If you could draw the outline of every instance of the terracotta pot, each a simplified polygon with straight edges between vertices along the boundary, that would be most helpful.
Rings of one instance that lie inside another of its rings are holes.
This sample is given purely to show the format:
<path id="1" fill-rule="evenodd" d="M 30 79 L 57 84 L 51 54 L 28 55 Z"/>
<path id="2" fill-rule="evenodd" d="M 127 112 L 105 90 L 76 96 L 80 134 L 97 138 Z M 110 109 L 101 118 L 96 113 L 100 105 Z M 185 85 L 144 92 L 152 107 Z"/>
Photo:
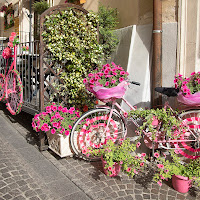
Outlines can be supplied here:
<path id="1" fill-rule="evenodd" d="M 187 177 L 182 176 L 178 175 L 173 175 L 172 178 L 172 182 L 173 188 L 177 191 L 181 193 L 187 193 L 189 190 L 191 186 L 192 180 L 188 180 L 190 179 Z"/>
<path id="2" fill-rule="evenodd" d="M 103 156 L 101 156 L 102 163 L 104 172 L 105 174 L 111 177 L 114 177 L 118 175 L 121 169 L 121 165 L 115 162 L 113 166 L 112 167 L 112 171 L 110 168 L 110 170 L 107 168 L 105 168 L 106 162 L 103 158 Z M 113 172 L 111 173 L 113 174 L 109 174 L 109 171 Z"/>

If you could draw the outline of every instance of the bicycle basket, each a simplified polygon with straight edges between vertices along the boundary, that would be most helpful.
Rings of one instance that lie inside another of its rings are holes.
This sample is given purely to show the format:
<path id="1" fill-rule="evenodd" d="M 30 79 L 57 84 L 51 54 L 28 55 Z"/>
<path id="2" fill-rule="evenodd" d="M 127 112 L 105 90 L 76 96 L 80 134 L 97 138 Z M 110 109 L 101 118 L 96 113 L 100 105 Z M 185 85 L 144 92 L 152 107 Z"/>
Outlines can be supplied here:
<path id="1" fill-rule="evenodd" d="M 128 83 L 125 81 L 122 82 L 116 86 L 111 88 L 108 88 L 100 86 L 96 86 L 92 87 L 92 88 L 86 85 L 87 90 L 93 93 L 96 97 L 97 98 L 102 101 L 106 103 L 106 102 L 113 101 L 115 99 L 122 98 L 124 95 L 126 91 Z"/>
<path id="2" fill-rule="evenodd" d="M 200 106 L 200 92 L 197 92 L 193 94 L 186 96 L 182 94 L 184 93 L 180 92 L 179 92 L 177 96 L 177 99 L 179 102 L 188 106 Z"/>

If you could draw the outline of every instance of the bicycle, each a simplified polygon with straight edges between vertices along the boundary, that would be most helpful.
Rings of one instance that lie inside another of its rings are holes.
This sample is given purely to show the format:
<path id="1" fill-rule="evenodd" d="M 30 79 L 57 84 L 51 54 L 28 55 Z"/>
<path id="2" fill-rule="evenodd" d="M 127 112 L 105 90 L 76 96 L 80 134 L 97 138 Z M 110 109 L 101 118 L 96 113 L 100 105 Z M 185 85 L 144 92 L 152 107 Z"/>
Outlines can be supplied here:
<path id="1" fill-rule="evenodd" d="M 89 160 L 95 160 L 99 158 L 88 157 L 87 153 L 88 147 L 97 148 L 101 148 L 102 145 L 106 143 L 109 138 L 116 143 L 123 141 L 127 134 L 127 113 L 119 104 L 116 97 L 111 96 L 107 99 L 99 99 L 105 103 L 110 102 L 112 106 L 106 105 L 99 105 L 94 109 L 89 111 L 84 114 L 77 120 L 72 129 L 70 137 L 71 145 L 73 150 L 76 155 L 84 159 Z M 200 156 L 192 156 L 187 153 L 188 150 L 191 153 L 196 153 L 200 152 L 199 141 L 200 141 L 198 131 L 200 125 L 193 126 L 192 122 L 193 123 L 200 122 L 200 117 L 192 120 L 190 118 L 186 118 L 184 123 L 187 127 L 187 131 L 181 135 L 181 137 L 176 140 L 164 137 L 162 140 L 152 141 L 150 137 L 148 133 L 144 129 L 142 137 L 148 136 L 153 144 L 152 147 L 153 154 L 154 156 L 155 144 L 156 143 L 158 148 L 167 150 L 172 149 L 176 150 L 180 153 L 187 158 L 191 158 L 195 159 Z M 132 118 L 130 119 L 136 127 L 137 129 L 143 122 L 141 118 L 136 119 Z M 122 95 L 120 99 L 131 109 L 136 110 Z M 132 137 L 132 141 L 136 141 L 140 139 L 140 136 L 136 136 Z M 133 84 L 140 85 L 140 83 L 136 82 L 130 82 Z M 166 104 L 166 106 L 173 111 L 173 110 L 170 106 Z M 198 146 L 194 146 L 193 143 L 198 143 Z"/>
<path id="2" fill-rule="evenodd" d="M 0 101 L 5 100 L 7 101 L 7 108 L 12 115 L 14 115 L 18 114 L 21 110 L 21 109 L 23 102 L 23 88 L 22 83 L 19 72 L 16 70 L 17 52 L 17 44 L 15 44 L 14 49 L 14 55 L 10 55 L 7 57 L 7 62 L 5 70 L 5 74 L 0 73 Z M 9 57 L 13 58 L 13 60 L 8 70 Z"/>

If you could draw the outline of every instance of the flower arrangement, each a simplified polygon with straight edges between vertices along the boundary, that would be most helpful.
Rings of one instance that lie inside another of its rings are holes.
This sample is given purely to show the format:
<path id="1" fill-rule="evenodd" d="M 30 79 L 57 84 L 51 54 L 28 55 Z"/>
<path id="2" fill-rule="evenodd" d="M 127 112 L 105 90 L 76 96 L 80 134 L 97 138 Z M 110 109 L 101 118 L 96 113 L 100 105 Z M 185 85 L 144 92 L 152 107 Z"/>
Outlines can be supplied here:
<path id="1" fill-rule="evenodd" d="M 111 140 L 108 140 L 107 143 L 102 146 L 102 148 L 98 149 L 94 149 L 90 148 L 86 151 L 84 152 L 88 157 L 91 156 L 97 156 L 100 157 L 101 155 L 106 163 L 104 169 L 108 170 L 107 176 L 112 176 L 115 172 L 113 168 L 113 164 L 117 163 L 120 165 L 122 170 L 126 173 L 131 176 L 133 176 L 144 170 L 146 165 L 146 157 L 147 157 L 145 153 L 140 154 L 142 155 L 136 155 L 138 154 L 133 155 L 133 153 L 139 145 L 141 143 L 130 143 L 130 139 L 128 138 L 123 141 L 124 140 L 122 140 L 120 145 L 118 145 Z"/>
<path id="2" fill-rule="evenodd" d="M 41 130 L 42 131 L 46 132 L 49 131 L 53 134 L 63 134 L 67 136 L 69 135 L 72 128 L 73 124 L 80 116 L 80 112 L 77 111 L 74 107 L 70 107 L 68 110 L 67 107 L 62 107 L 60 104 L 59 106 L 54 103 L 52 103 L 52 104 L 45 107 L 45 112 L 40 113 L 35 115 L 32 121 L 32 125 L 33 129 L 37 132 Z"/>
<path id="3" fill-rule="evenodd" d="M 153 180 L 159 184 L 161 187 L 163 179 L 164 180 L 167 180 L 171 178 L 174 175 L 178 175 L 182 176 L 187 177 L 191 180 L 194 185 L 200 186 L 200 159 L 192 160 L 191 159 L 189 163 L 185 163 L 181 162 L 180 157 L 179 158 L 177 154 L 176 155 L 172 149 L 170 152 L 172 160 L 170 162 L 167 158 L 165 154 L 164 157 L 161 157 L 159 153 L 157 151 L 154 155 L 155 159 L 156 157 L 157 167 L 156 172 L 154 175 Z"/>
<path id="4" fill-rule="evenodd" d="M 136 131 L 138 135 L 142 135 L 143 133 L 150 138 L 151 141 L 155 141 L 156 142 L 163 139 L 167 136 L 171 139 L 177 139 L 183 133 L 186 128 L 186 127 L 182 122 L 181 120 L 176 117 L 179 114 L 175 111 L 173 111 L 168 108 L 167 109 L 163 108 L 162 109 L 156 108 L 158 109 L 140 109 L 132 110 L 128 113 L 128 117 L 136 120 L 137 119 L 141 119 L 142 121 L 142 125 L 138 127 L 137 131 Z M 156 125 L 154 124 L 155 120 L 158 121 Z"/>
<path id="5" fill-rule="evenodd" d="M 192 72 L 190 77 L 185 77 L 184 79 L 183 75 L 179 74 L 177 76 L 176 75 L 174 80 L 175 86 L 175 88 L 180 88 L 181 92 L 185 95 L 188 96 L 195 93 L 200 91 L 200 72 Z"/>
<path id="6" fill-rule="evenodd" d="M 86 77 L 83 81 L 84 83 L 89 85 L 90 88 L 92 88 L 96 86 L 106 87 L 107 88 L 111 88 L 116 86 L 120 83 L 126 80 L 127 80 L 129 73 L 124 70 L 120 65 L 117 65 L 113 62 L 110 64 L 103 65 L 101 69 L 96 68 L 93 73 L 89 73 L 87 79 Z"/>

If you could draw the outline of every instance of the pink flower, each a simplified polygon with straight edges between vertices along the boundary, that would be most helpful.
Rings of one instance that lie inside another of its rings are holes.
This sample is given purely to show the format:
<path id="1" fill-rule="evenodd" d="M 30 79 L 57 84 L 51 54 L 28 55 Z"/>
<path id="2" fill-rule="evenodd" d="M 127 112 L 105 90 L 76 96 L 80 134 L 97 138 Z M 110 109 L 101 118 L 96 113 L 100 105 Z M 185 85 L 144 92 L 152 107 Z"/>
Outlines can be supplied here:
<path id="1" fill-rule="evenodd" d="M 141 167 L 145 165 L 144 164 L 143 162 L 141 163 L 140 164 Z"/>
<path id="2" fill-rule="evenodd" d="M 89 83 L 90 82 L 92 84 L 94 84 L 95 80 L 94 82 L 94 79 L 90 79 Z"/>
<path id="3" fill-rule="evenodd" d="M 42 131 L 46 132 L 50 130 L 50 128 L 47 123 L 44 123 L 41 128 Z"/>
<path id="4" fill-rule="evenodd" d="M 32 125 L 32 127 L 35 128 L 36 126 L 35 122 L 33 120 Z"/>
<path id="5" fill-rule="evenodd" d="M 63 113 L 67 113 L 68 111 L 68 110 L 65 106 L 62 110 Z"/>
<path id="6" fill-rule="evenodd" d="M 66 137 L 67 136 L 71 133 L 67 130 L 65 132 Z"/>
<path id="7" fill-rule="evenodd" d="M 164 165 L 162 164 L 157 164 L 157 167 L 161 169 L 164 169 Z"/>
<path id="8" fill-rule="evenodd" d="M 126 171 L 128 172 L 132 171 L 131 170 L 130 166 Z"/>
<path id="9" fill-rule="evenodd" d="M 52 111 L 55 111 L 53 112 L 57 111 L 57 107 L 52 105 L 51 106 Z"/>
<path id="10" fill-rule="evenodd" d="M 160 186 L 162 186 L 162 182 L 160 181 L 159 181 L 156 183 Z"/>
<path id="11" fill-rule="evenodd" d="M 112 167 L 110 165 L 108 168 L 109 171 L 112 171 Z"/>
<path id="12" fill-rule="evenodd" d="M 120 74 L 121 75 L 125 75 L 126 74 L 125 71 L 121 71 Z"/>
<path id="13" fill-rule="evenodd" d="M 121 166 L 123 163 L 123 161 L 118 162 L 120 163 Z"/>
<path id="14" fill-rule="evenodd" d="M 118 74 L 115 72 L 111 73 L 115 76 Z"/>
<path id="15" fill-rule="evenodd" d="M 113 84 L 117 81 L 112 79 L 111 82 Z"/>
<path id="16" fill-rule="evenodd" d="M 144 157 L 146 156 L 146 153 L 142 153 L 141 156 Z"/>
<path id="17" fill-rule="evenodd" d="M 62 111 L 63 106 L 62 108 L 62 106 L 58 106 L 58 111 Z"/>
<path id="18" fill-rule="evenodd" d="M 167 169 L 163 171 L 166 173 L 168 173 L 170 171 Z"/>
<path id="19" fill-rule="evenodd" d="M 134 173 L 137 174 L 139 173 L 134 169 Z"/>
<path id="20" fill-rule="evenodd" d="M 14 36 L 10 36 L 9 38 L 9 42 L 13 42 L 14 40 Z"/>
<path id="21" fill-rule="evenodd" d="M 56 128 L 60 125 L 56 122 L 53 122 L 52 125 L 52 126 Z"/>
<path id="22" fill-rule="evenodd" d="M 195 75 L 195 72 L 192 72 L 191 75 Z"/>
<path id="23" fill-rule="evenodd" d="M 56 133 L 56 131 L 53 127 L 53 129 L 51 129 L 51 133 L 54 134 Z"/>
<path id="24" fill-rule="evenodd" d="M 140 147 L 141 143 L 139 141 L 136 146 L 138 149 Z"/>
<path id="25" fill-rule="evenodd" d="M 51 111 L 51 107 L 50 106 L 46 106 L 45 110 L 46 108 L 46 112 L 50 113 Z"/>
<path id="26" fill-rule="evenodd" d="M 124 79 L 125 78 L 121 77 L 119 79 L 120 82 L 124 81 Z"/>
<path id="27" fill-rule="evenodd" d="M 126 112 L 123 113 L 123 114 L 126 119 L 128 117 L 128 113 Z"/>
<path id="28" fill-rule="evenodd" d="M 13 32 L 12 31 L 11 36 L 15 37 L 17 35 L 15 34 L 17 33 Z"/>
<path id="29" fill-rule="evenodd" d="M 68 126 L 70 130 L 71 128 L 72 130 L 72 126 L 71 125 Z"/>
<path id="30" fill-rule="evenodd" d="M 105 86 L 108 86 L 109 84 L 108 80 L 105 84 Z"/>
<path id="31" fill-rule="evenodd" d="M 88 76 L 90 78 L 94 75 L 91 73 L 89 73 Z"/>
<path id="32" fill-rule="evenodd" d="M 12 42 L 8 42 L 8 46 L 11 48 L 13 48 L 13 43 Z"/>
<path id="33" fill-rule="evenodd" d="M 161 179 L 164 180 L 166 179 L 161 175 Z"/>
<path id="34" fill-rule="evenodd" d="M 155 152 L 157 153 L 154 153 L 154 156 L 157 158 L 160 156 L 159 153 Z"/>
<path id="35" fill-rule="evenodd" d="M 87 83 L 87 79 L 85 77 L 83 80 L 83 83 Z"/>

